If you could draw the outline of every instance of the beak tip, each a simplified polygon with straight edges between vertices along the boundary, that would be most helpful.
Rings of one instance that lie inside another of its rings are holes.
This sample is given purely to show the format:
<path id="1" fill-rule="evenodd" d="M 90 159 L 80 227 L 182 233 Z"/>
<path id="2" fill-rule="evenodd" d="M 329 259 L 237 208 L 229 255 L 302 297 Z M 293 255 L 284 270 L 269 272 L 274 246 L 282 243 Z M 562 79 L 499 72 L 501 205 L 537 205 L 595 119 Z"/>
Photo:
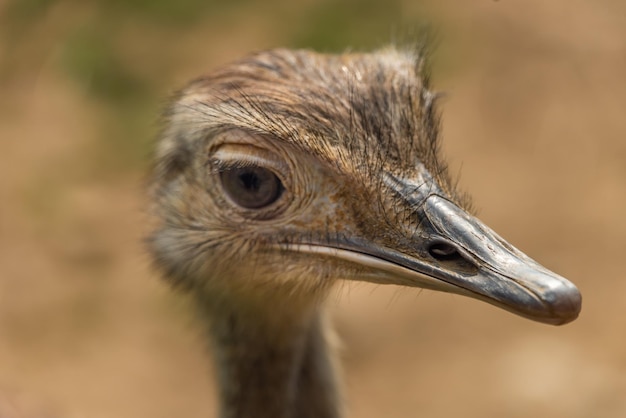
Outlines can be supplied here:
<path id="1" fill-rule="evenodd" d="M 543 299 L 548 315 L 538 320 L 554 325 L 564 325 L 577 319 L 581 311 L 582 305 L 582 296 L 578 289 L 570 282 L 565 280 L 557 289 L 554 289 L 550 292 L 543 295 Z"/>
<path id="2" fill-rule="evenodd" d="M 553 305 L 555 316 L 562 320 L 555 325 L 564 325 L 578 318 L 582 308 L 582 297 L 577 288 L 572 285 L 566 294 L 562 294 L 557 300 L 556 304 Z"/>

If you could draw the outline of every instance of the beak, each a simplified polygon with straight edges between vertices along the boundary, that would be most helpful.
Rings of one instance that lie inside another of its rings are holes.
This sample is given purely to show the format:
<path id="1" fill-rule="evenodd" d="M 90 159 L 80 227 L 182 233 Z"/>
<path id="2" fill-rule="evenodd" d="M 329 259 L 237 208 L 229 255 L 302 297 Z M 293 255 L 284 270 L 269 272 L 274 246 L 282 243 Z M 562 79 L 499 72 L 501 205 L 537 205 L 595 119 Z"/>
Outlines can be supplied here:
<path id="1" fill-rule="evenodd" d="M 360 273 L 358 279 L 368 281 L 420 287 L 464 295 L 481 300 L 532 320 L 555 325 L 565 324 L 577 318 L 581 309 L 581 296 L 577 288 L 567 280 L 540 265 L 507 242 L 480 221 L 431 188 L 426 192 L 395 183 L 395 189 L 413 209 L 414 216 L 421 220 L 415 238 L 398 240 L 387 236 L 383 230 L 380 239 L 359 239 L 345 237 L 335 242 L 291 244 L 282 248 L 312 254 L 316 254 L 352 262 L 366 268 Z M 382 239 L 386 240 L 384 244 L 378 242 Z"/>
<path id="2" fill-rule="evenodd" d="M 572 283 L 542 266 L 508 243 L 480 221 L 466 212 L 450 201 L 438 195 L 431 195 L 425 200 L 423 209 L 431 230 L 429 253 L 443 269 L 438 271 L 437 278 L 466 291 L 472 296 L 520 315 L 541 322 L 557 325 L 568 323 L 577 318 L 581 309 L 581 296 L 578 290 Z M 465 265 L 465 273 L 461 266 Z"/>

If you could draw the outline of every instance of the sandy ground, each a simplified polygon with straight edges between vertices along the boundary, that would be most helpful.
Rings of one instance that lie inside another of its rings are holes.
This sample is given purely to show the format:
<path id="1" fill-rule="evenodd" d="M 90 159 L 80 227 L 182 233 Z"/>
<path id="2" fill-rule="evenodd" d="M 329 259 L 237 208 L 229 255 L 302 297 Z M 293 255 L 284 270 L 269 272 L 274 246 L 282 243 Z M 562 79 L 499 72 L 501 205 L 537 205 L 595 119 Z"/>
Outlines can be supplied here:
<path id="1" fill-rule="evenodd" d="M 445 147 L 454 171 L 462 171 L 461 185 L 472 193 L 482 219 L 512 243 L 580 286 L 584 299 L 582 316 L 572 324 L 558 328 L 529 322 L 482 303 L 447 294 L 361 284 L 348 286 L 329 300 L 344 346 L 342 354 L 351 418 L 426 416 L 431 417 L 626 417 L 626 284 L 622 265 L 626 228 L 626 3 L 617 0 L 444 2 L 439 13 L 443 22 L 443 50 L 452 45 L 462 54 L 456 69 L 434 79 L 449 94 L 443 103 Z M 184 297 L 172 295 L 151 270 L 140 241 L 144 222 L 141 171 L 101 178 L 85 175 L 84 150 L 93 134 L 94 111 L 75 90 L 53 74 L 43 71 L 29 87 L 16 86 L 0 96 L 0 418 L 200 417 L 216 416 L 211 369 Z M 228 56 L 259 48 L 252 36 L 238 43 Z M 198 72 L 185 66 L 181 74 Z"/>

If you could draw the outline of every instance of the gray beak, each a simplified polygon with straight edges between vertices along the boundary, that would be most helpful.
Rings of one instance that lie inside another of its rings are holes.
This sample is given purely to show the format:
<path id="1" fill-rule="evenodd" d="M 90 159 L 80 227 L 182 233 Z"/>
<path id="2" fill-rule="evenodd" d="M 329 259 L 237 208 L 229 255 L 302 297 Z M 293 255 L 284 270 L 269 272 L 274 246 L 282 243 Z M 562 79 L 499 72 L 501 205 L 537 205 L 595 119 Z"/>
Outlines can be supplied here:
<path id="1" fill-rule="evenodd" d="M 482 300 L 533 320 L 556 325 L 563 324 L 576 319 L 581 309 L 581 296 L 577 288 L 566 279 L 548 270 L 512 246 L 481 222 L 448 200 L 438 195 L 431 195 L 424 202 L 423 211 L 430 225 L 426 226 L 430 234 L 429 254 L 436 259 L 440 268 L 436 273 L 438 279 L 459 288 L 459 292 Z"/>
<path id="2" fill-rule="evenodd" d="M 365 267 L 355 279 L 374 282 L 425 288 L 459 294 L 481 300 L 532 320 L 555 325 L 565 324 L 577 318 L 581 309 L 581 296 L 577 288 L 569 281 L 543 267 L 507 242 L 480 221 L 446 198 L 427 171 L 423 170 L 417 180 L 409 181 L 388 175 L 384 180 L 399 199 L 398 204 L 410 208 L 411 216 L 420 221 L 413 233 L 413 238 L 381 229 L 374 237 L 343 236 L 326 240 L 284 244 L 279 248 L 343 260 Z"/>

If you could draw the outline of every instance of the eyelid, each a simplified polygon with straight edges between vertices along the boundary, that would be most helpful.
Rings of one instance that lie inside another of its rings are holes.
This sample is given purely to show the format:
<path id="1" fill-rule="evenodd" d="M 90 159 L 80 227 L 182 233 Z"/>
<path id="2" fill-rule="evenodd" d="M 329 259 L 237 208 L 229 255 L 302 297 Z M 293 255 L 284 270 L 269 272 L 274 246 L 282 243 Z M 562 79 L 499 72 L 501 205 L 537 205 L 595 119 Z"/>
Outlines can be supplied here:
<path id="1" fill-rule="evenodd" d="M 211 161 L 214 166 L 219 169 L 236 168 L 240 168 L 252 166 L 259 166 L 274 170 L 279 174 L 283 174 L 288 171 L 288 167 L 285 162 L 277 158 L 275 154 L 265 149 L 247 144 L 223 144 L 212 154 Z"/>

